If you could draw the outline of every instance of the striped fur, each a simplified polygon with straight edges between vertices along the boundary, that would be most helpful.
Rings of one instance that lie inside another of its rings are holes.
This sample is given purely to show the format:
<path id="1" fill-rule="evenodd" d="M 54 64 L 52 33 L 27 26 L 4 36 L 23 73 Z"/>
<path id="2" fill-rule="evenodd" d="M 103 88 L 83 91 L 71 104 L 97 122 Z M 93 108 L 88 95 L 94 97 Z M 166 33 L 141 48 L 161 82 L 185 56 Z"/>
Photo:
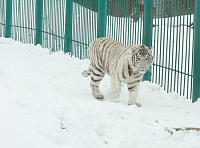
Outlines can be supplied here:
<path id="1" fill-rule="evenodd" d="M 110 91 L 108 94 L 111 99 L 114 99 L 119 97 L 121 90 L 121 82 L 126 83 L 129 91 L 129 99 L 128 104 L 131 105 L 135 104 L 139 105 L 136 100 L 139 86 L 142 80 L 144 74 L 147 70 L 152 64 L 153 60 L 152 53 L 152 48 L 148 47 L 144 45 L 126 46 L 118 42 L 108 38 L 99 38 L 92 42 L 89 47 L 90 60 L 90 64 L 88 70 L 83 71 L 82 74 L 84 77 L 91 76 L 91 81 L 90 83 L 92 90 L 93 95 L 98 99 L 103 99 L 104 97 L 99 90 L 99 85 L 105 74 L 105 73 L 111 76 L 111 86 Z"/>

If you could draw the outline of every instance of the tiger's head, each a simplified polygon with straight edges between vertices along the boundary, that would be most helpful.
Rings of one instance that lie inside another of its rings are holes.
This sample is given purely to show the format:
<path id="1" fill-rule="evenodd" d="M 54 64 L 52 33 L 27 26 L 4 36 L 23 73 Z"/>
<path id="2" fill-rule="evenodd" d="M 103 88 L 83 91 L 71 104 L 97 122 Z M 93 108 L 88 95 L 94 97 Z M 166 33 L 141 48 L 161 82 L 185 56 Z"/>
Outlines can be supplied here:
<path id="1" fill-rule="evenodd" d="M 146 73 L 146 72 L 153 63 L 153 58 L 152 53 L 153 47 L 148 47 L 144 45 L 141 45 L 137 46 L 133 46 L 131 53 L 132 53 L 130 59 L 132 62 L 134 69 L 138 71 L 138 72 L 142 74 Z"/>

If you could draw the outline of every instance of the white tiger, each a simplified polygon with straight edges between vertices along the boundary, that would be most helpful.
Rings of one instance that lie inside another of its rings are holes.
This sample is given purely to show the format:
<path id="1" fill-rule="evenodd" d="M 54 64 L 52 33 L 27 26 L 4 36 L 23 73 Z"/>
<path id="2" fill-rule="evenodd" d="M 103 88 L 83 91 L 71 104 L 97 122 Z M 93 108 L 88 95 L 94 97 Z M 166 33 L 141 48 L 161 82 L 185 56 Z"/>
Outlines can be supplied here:
<path id="1" fill-rule="evenodd" d="M 152 47 L 148 47 L 144 45 L 134 45 L 126 46 L 118 42 L 108 38 L 99 38 L 92 42 L 89 47 L 90 63 L 88 70 L 82 71 L 82 75 L 86 77 L 91 75 L 91 80 L 90 85 L 92 89 L 92 93 L 96 99 L 103 99 L 104 97 L 99 90 L 99 85 L 106 72 L 110 77 L 110 91 L 108 94 L 109 98 L 114 99 L 118 98 L 120 94 L 121 90 L 121 82 L 126 83 L 128 88 L 129 94 L 129 98 L 128 105 L 134 105 L 141 106 L 137 101 L 138 89 L 141 82 L 144 74 L 149 68 L 153 62 L 152 51 Z"/>

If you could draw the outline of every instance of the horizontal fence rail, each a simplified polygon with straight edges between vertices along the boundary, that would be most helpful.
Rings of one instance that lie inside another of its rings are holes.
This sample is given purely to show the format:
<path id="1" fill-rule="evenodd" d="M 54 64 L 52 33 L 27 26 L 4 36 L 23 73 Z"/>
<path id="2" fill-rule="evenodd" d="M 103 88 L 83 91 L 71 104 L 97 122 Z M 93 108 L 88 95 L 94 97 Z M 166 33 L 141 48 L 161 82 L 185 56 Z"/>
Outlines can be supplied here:
<path id="1" fill-rule="evenodd" d="M 63 51 L 81 59 L 89 58 L 89 54 L 87 49 L 90 43 L 97 38 L 104 36 L 114 39 L 126 45 L 134 45 L 145 44 L 149 46 L 154 46 L 153 57 L 154 55 L 154 63 L 145 79 L 161 86 L 168 92 L 176 92 L 194 101 L 200 96 L 200 81 L 198 63 L 200 55 L 198 44 L 199 39 L 198 32 L 195 28 L 200 28 L 200 16 L 199 11 L 195 11 L 195 5 L 200 3 L 198 1 L 190 0 L 102 0 L 0 0 L 0 37 L 10 37 L 13 39 L 24 43 L 41 44 L 42 47 L 49 48 L 53 51 Z"/>

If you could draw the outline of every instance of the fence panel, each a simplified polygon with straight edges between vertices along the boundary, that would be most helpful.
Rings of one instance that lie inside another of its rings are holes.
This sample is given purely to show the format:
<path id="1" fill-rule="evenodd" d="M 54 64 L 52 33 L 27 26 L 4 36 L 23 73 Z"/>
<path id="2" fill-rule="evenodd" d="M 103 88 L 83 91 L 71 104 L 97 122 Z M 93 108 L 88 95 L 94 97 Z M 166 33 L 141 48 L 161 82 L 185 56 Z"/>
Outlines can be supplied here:
<path id="1" fill-rule="evenodd" d="M 30 43 L 35 44 L 35 33 L 36 29 L 35 22 L 36 0 L 12 0 L 12 33 L 11 38 L 18 41 L 25 43 Z"/>
<path id="2" fill-rule="evenodd" d="M 97 38 L 97 13 L 98 9 L 97 0 L 74 0 L 73 7 L 73 14 L 72 37 L 72 54 L 81 59 L 89 58 L 88 51 L 87 49 L 90 43 Z"/>
<path id="3" fill-rule="evenodd" d="M 1 37 L 5 36 L 5 32 L 6 18 L 6 0 L 0 0 L 0 15 L 1 13 L 0 18 L 0 37 Z"/>
<path id="4" fill-rule="evenodd" d="M 154 56 L 155 58 L 153 68 L 153 82 L 162 86 L 169 92 L 173 91 L 178 93 L 191 99 L 192 97 L 192 87 L 193 69 L 192 71 L 193 63 L 193 39 L 194 41 L 193 34 L 194 30 L 193 29 L 193 22 L 194 14 L 193 16 L 194 5 L 192 0 L 177 0 L 173 1 L 163 0 L 156 0 L 155 5 L 156 3 L 158 8 L 156 18 L 154 19 L 153 36 Z"/>
<path id="5" fill-rule="evenodd" d="M 65 20 L 66 4 L 66 0 L 58 0 L 60 1 L 54 0 L 44 0 L 43 3 L 43 23 L 42 32 L 43 42 L 42 46 L 46 48 L 51 48 L 52 50 L 53 51 L 57 51 L 62 50 L 64 49 L 64 45 L 65 27 Z"/>
<path id="6" fill-rule="evenodd" d="M 143 16 L 144 4 L 144 0 L 109 0 L 108 3 L 108 10 L 107 15 L 108 13 L 107 20 L 107 32 L 106 36 L 110 38 L 112 38 L 126 45 L 130 45 L 131 44 L 133 45 L 142 44 L 143 32 Z"/>

